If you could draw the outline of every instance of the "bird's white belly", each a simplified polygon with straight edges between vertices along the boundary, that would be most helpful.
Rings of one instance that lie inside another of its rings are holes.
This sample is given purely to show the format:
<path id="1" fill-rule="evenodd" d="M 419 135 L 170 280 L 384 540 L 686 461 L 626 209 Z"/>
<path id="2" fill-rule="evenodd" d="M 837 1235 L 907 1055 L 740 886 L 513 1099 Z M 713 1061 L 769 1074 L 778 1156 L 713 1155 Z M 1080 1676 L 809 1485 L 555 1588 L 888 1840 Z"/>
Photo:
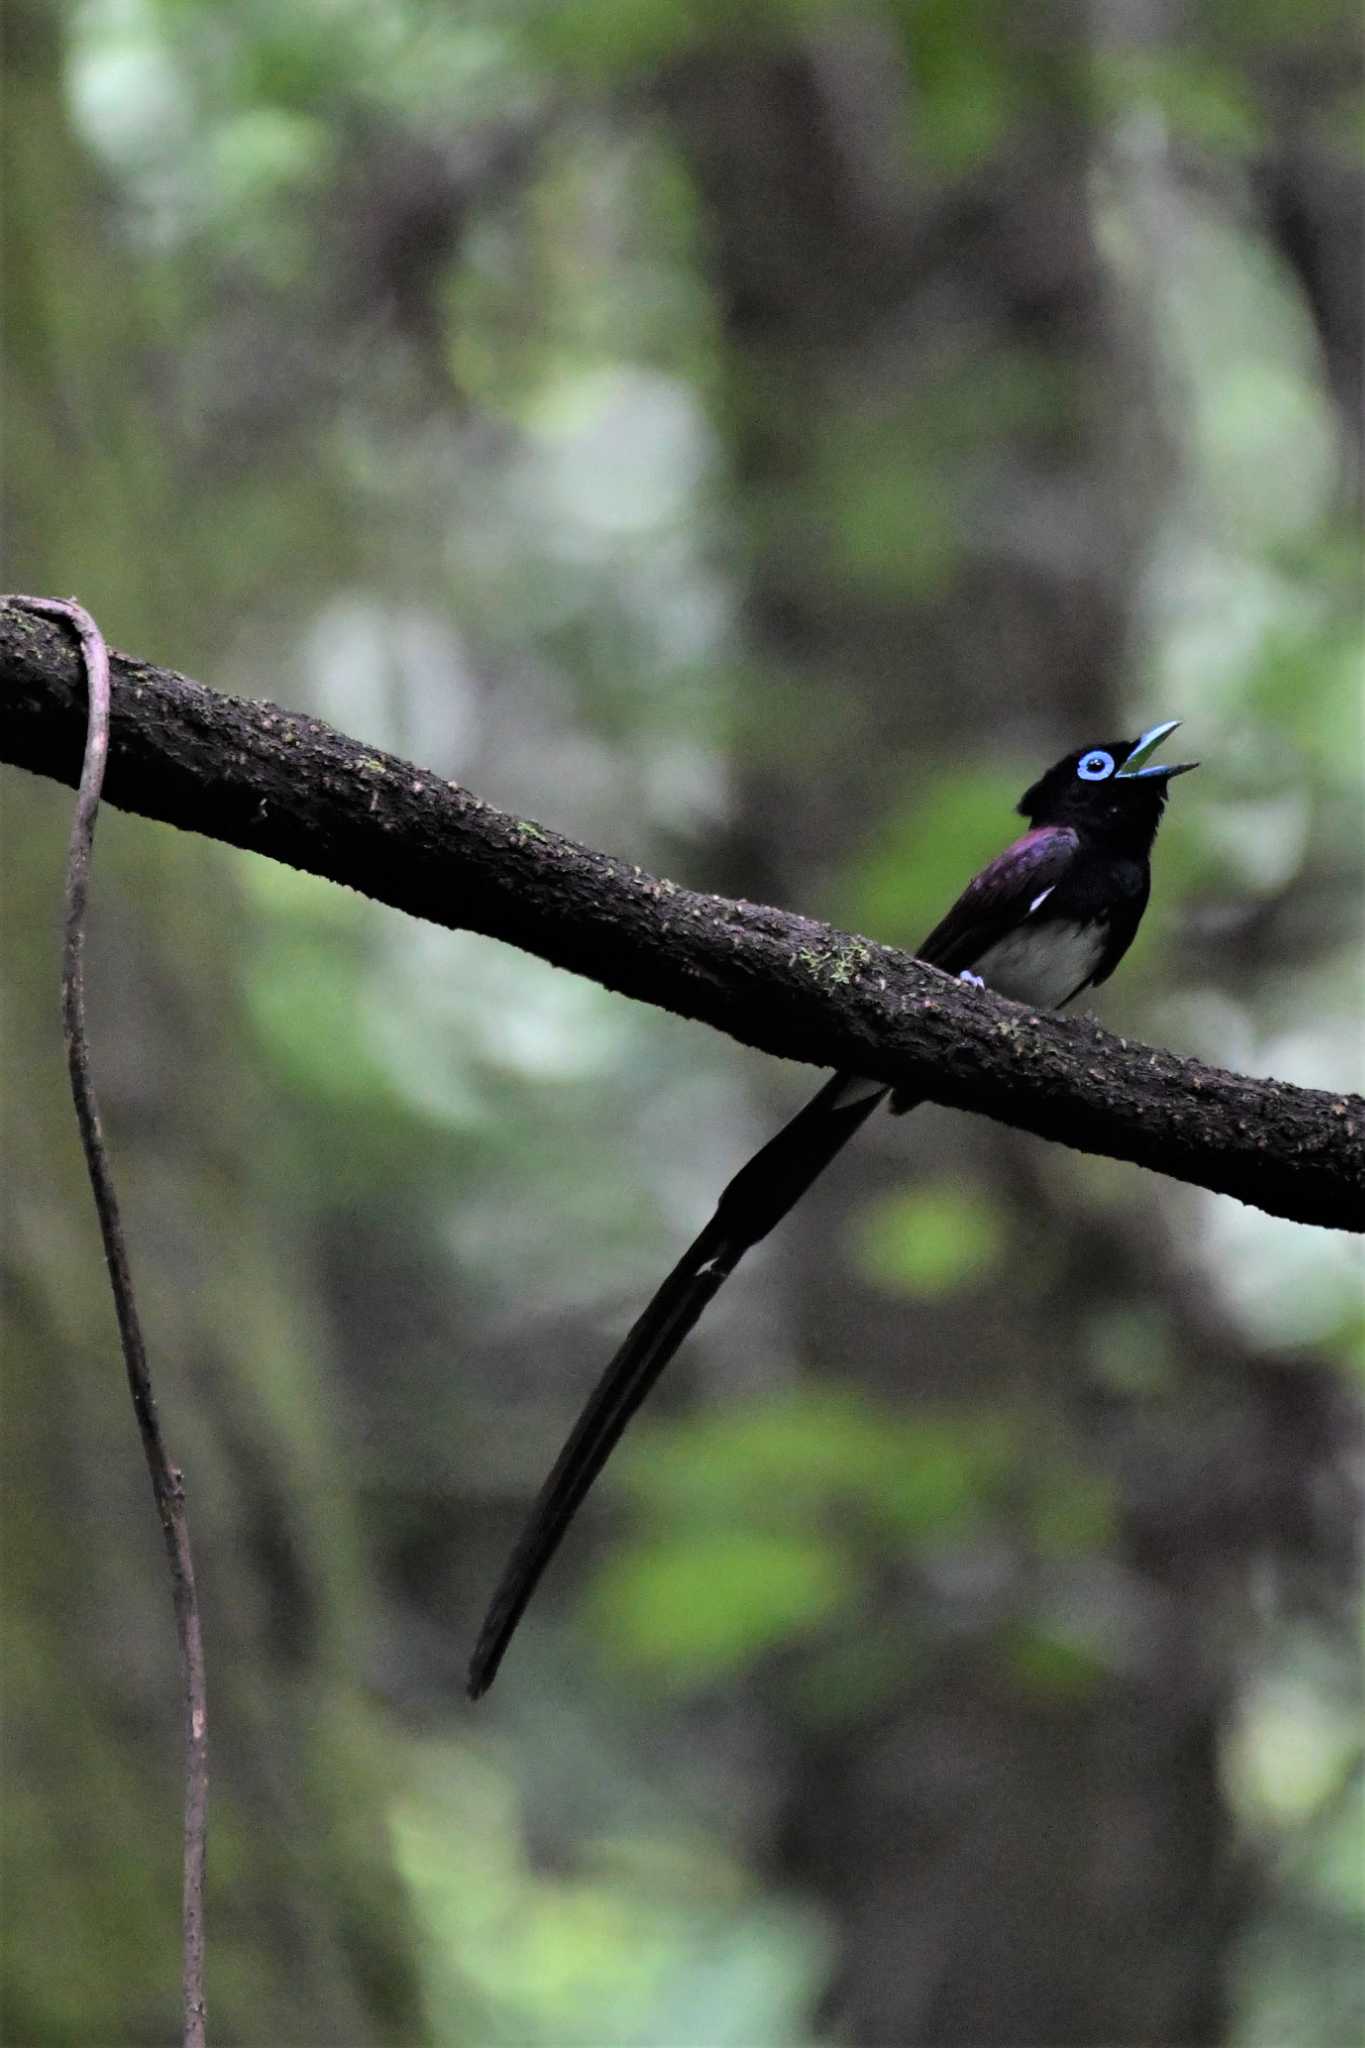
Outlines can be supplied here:
<path id="1" fill-rule="evenodd" d="M 974 964 L 974 971 L 995 992 L 1038 1008 L 1053 1008 L 1061 1005 L 1091 978 L 1102 954 L 1105 934 L 1101 924 L 1080 925 L 1053 921 L 1031 928 L 1025 923 L 991 948 Z"/>

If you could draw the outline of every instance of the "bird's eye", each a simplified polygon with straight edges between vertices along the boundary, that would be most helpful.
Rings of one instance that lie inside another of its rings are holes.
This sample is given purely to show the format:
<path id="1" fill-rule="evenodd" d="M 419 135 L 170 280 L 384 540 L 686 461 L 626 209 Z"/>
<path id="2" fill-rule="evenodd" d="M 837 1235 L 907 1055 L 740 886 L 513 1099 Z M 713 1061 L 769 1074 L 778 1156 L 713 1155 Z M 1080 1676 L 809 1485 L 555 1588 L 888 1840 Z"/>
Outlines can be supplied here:
<path id="1" fill-rule="evenodd" d="M 1114 763 L 1112 756 L 1105 751 L 1096 749 L 1081 758 L 1078 768 L 1080 778 L 1089 781 L 1100 781 L 1113 773 Z"/>

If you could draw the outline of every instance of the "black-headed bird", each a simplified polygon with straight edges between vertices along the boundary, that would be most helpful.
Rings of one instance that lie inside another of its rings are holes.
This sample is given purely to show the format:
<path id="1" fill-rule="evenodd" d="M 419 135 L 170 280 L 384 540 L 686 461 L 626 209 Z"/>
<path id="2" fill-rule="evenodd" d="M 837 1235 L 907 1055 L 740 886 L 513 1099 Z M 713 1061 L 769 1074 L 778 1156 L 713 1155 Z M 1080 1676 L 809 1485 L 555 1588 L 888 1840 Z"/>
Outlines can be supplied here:
<path id="1" fill-rule="evenodd" d="M 977 874 L 916 953 L 928 964 L 1037 1009 L 1059 1009 L 1111 975 L 1133 941 L 1149 897 L 1151 853 L 1171 779 L 1198 764 L 1157 765 L 1150 758 L 1180 721 L 1167 721 L 1131 741 L 1106 742 L 1071 751 L 1028 789 L 1016 807 L 1030 828 Z M 741 1257 L 768 1234 L 885 1098 L 898 1114 L 916 1105 L 884 1082 L 838 1072 L 727 1184 L 711 1220 L 659 1288 L 612 1358 L 548 1476 L 493 1596 L 469 1669 L 469 1693 L 475 1699 L 489 1687 L 532 1593 L 587 1492 L 652 1385 Z"/>

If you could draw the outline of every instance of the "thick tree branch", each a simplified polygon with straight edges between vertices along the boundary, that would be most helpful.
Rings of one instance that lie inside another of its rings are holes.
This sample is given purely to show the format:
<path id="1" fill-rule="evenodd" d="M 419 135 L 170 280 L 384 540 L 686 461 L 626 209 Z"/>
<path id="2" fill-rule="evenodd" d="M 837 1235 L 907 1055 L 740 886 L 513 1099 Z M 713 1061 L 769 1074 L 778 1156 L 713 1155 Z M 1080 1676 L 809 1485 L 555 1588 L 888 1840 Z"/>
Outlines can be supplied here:
<path id="1" fill-rule="evenodd" d="M 1236 1075 L 1112 1036 L 1087 1019 L 1043 1016 L 961 985 L 895 951 L 789 913 L 689 891 L 484 804 L 462 788 L 274 705 L 223 697 L 173 672 L 115 655 L 107 802 L 287 863 L 449 928 L 473 930 L 513 944 L 620 992 L 704 1022 L 768 1053 L 880 1077 L 944 1104 L 975 1111 L 1082 1150 L 1131 1161 L 1293 1220 L 1365 1231 L 1365 1100 Z M 69 784 L 79 779 L 85 704 L 77 655 L 57 626 L 0 603 L 0 758 Z"/>

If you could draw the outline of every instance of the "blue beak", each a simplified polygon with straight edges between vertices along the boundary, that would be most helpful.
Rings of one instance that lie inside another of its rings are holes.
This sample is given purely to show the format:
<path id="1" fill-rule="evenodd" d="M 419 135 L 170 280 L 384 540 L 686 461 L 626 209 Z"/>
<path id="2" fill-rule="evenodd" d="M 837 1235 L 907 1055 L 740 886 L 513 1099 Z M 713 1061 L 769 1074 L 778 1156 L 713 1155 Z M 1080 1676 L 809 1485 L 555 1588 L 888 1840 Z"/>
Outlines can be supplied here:
<path id="1" fill-rule="evenodd" d="M 1198 762 L 1188 762 L 1171 766 L 1159 765 L 1144 765 L 1166 737 L 1180 725 L 1181 721 L 1177 719 L 1158 724 L 1144 732 L 1134 745 L 1115 774 L 1115 779 L 1170 778 L 1189 771 L 1198 766 Z"/>

